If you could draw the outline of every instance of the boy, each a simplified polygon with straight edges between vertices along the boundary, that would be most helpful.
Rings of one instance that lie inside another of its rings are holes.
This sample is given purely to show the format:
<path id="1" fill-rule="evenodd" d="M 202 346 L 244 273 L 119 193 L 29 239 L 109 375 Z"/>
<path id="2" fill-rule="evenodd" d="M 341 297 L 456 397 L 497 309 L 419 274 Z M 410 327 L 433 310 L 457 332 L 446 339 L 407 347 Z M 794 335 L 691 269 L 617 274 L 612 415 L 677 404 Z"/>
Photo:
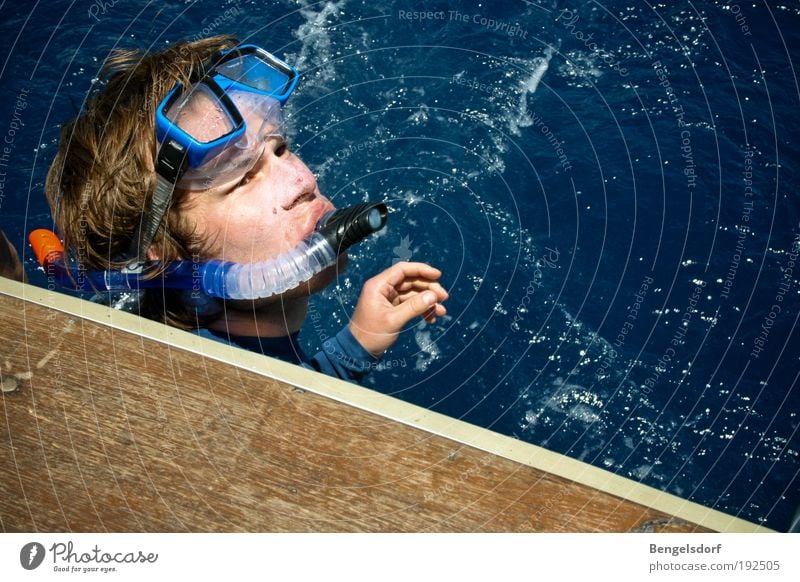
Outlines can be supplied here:
<path id="1" fill-rule="evenodd" d="M 230 37 L 215 37 L 189 43 L 178 43 L 158 53 L 116 52 L 107 62 L 103 73 L 111 75 L 105 88 L 88 102 L 83 113 L 63 127 L 59 150 L 47 176 L 46 193 L 65 244 L 84 268 L 106 270 L 146 263 L 164 265 L 178 259 L 219 259 L 245 264 L 274 259 L 299 244 L 334 206 L 320 191 L 309 168 L 290 151 L 281 130 L 280 108 L 293 87 L 265 88 L 264 80 L 293 72 L 292 68 L 257 47 L 239 45 Z M 398 263 L 366 282 L 348 326 L 323 344 L 323 349 L 311 359 L 302 354 L 296 338 L 308 312 L 308 296 L 325 288 L 345 266 L 347 258 L 343 252 L 336 263 L 293 289 L 261 300 L 204 300 L 201 308 L 178 289 L 146 290 L 140 303 L 140 314 L 186 329 L 202 329 L 201 334 L 350 380 L 360 380 L 393 344 L 404 325 L 419 315 L 431 323 L 447 312 L 442 304 L 449 296 L 438 282 L 441 272 L 423 263 Z M 187 161 L 196 149 L 203 159 Z M 159 142 L 156 129 L 168 132 Z"/>

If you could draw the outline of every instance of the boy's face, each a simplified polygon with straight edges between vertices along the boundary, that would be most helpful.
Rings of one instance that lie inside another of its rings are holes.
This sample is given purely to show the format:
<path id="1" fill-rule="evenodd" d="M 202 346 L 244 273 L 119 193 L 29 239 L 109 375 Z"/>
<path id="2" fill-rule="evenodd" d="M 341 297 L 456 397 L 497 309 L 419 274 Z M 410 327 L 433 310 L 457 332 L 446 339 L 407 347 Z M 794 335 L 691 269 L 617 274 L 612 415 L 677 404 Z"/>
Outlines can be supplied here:
<path id="1" fill-rule="evenodd" d="M 272 259 L 293 248 L 311 232 L 322 217 L 334 208 L 333 204 L 321 194 L 314 176 L 304 162 L 289 150 L 284 139 L 278 135 L 267 138 L 262 154 L 252 169 L 241 181 L 215 186 L 206 190 L 188 190 L 181 215 L 188 225 L 195 225 L 197 235 L 207 242 L 213 258 L 240 263 L 249 263 Z M 329 269 L 315 278 L 309 292 L 316 292 L 331 282 L 337 270 L 344 267 L 347 257 L 343 254 L 336 269 Z"/>
<path id="2" fill-rule="evenodd" d="M 233 97 L 246 125 L 248 138 L 213 158 L 208 169 L 198 168 L 199 175 L 217 176 L 208 181 L 188 180 L 181 209 L 181 218 L 206 244 L 210 257 L 238 263 L 254 263 L 272 259 L 292 249 L 312 232 L 320 219 L 335 207 L 320 192 L 315 179 L 307 165 L 290 151 L 282 134 L 285 128 L 276 102 L 255 100 L 242 93 Z M 204 102 L 201 94 L 180 110 L 181 127 L 202 141 L 210 141 L 221 129 L 213 127 L 217 109 Z M 312 280 L 311 286 L 302 286 L 303 294 L 319 290 L 331 282 L 338 269 L 329 269 Z M 343 268 L 347 260 L 344 254 L 336 267 Z M 202 184 L 211 184 L 207 189 L 199 189 Z"/>
<path id="3" fill-rule="evenodd" d="M 215 186 L 207 190 L 189 191 L 183 216 L 197 226 L 197 234 L 210 243 L 215 258 L 242 263 L 261 261 L 274 258 L 294 247 L 312 231 L 322 216 L 334 208 L 333 204 L 321 194 L 311 170 L 289 150 L 283 138 L 275 136 L 268 138 L 263 152 L 253 168 L 241 181 Z"/>

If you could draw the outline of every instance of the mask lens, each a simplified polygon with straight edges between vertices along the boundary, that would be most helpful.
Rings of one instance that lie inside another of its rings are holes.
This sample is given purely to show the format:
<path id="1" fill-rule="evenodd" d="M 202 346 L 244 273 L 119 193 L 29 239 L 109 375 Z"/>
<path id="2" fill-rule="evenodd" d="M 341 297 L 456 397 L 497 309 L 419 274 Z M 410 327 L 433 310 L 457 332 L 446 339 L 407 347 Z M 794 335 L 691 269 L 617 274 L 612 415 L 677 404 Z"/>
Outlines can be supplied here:
<path id="1" fill-rule="evenodd" d="M 263 152 L 267 141 L 270 137 L 283 135 L 285 129 L 282 112 L 278 101 L 260 94 L 238 89 L 228 90 L 228 95 L 235 105 L 245 122 L 247 129 L 240 139 L 230 145 L 209 161 L 197 168 L 188 169 L 179 183 L 182 188 L 202 190 L 214 187 L 238 182 L 251 170 Z"/>
<path id="2" fill-rule="evenodd" d="M 271 136 L 285 135 L 285 124 L 283 114 L 279 102 L 269 97 L 253 92 L 241 90 L 233 90 L 228 93 L 244 120 L 248 129 L 247 133 L 251 138 L 262 141 Z"/>
<path id="3" fill-rule="evenodd" d="M 166 113 L 167 117 L 181 129 L 197 141 L 201 143 L 208 143 L 226 136 L 236 128 L 231 116 L 222 105 L 216 95 L 205 84 L 198 84 L 193 87 L 186 96 L 179 100 L 168 109 Z"/>
<path id="4" fill-rule="evenodd" d="M 218 66 L 215 71 L 229 79 L 249 86 L 263 92 L 278 95 L 284 94 L 291 80 L 290 76 L 275 66 L 267 62 L 257 55 L 248 54 L 237 57 Z"/>

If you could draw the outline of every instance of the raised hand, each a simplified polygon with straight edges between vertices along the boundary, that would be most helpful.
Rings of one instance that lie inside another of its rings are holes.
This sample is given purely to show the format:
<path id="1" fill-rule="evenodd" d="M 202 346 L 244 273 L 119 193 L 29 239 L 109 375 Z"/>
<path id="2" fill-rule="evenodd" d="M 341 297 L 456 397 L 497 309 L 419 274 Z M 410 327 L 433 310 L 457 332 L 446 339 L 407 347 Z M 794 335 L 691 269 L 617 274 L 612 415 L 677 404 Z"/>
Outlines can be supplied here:
<path id="1" fill-rule="evenodd" d="M 441 304 L 450 296 L 438 281 L 441 275 L 439 270 L 424 263 L 412 262 L 399 262 L 366 282 L 363 288 L 349 326 L 352 334 L 366 350 L 376 356 L 382 355 L 396 340 L 401 330 L 409 321 L 418 316 L 422 317 L 429 323 L 435 323 L 436 318 L 446 314 L 446 308 Z"/>

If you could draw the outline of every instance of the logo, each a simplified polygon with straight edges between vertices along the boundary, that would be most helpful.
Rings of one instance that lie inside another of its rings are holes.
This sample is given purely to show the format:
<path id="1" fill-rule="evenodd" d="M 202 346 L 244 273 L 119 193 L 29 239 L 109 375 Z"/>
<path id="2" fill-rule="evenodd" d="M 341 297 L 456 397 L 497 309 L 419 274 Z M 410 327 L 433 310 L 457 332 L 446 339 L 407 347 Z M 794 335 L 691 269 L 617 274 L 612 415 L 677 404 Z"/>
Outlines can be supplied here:
<path id="1" fill-rule="evenodd" d="M 43 545 L 37 542 L 30 542 L 23 546 L 20 552 L 20 562 L 23 568 L 27 570 L 33 570 L 40 566 L 45 557 L 45 549 Z"/>

